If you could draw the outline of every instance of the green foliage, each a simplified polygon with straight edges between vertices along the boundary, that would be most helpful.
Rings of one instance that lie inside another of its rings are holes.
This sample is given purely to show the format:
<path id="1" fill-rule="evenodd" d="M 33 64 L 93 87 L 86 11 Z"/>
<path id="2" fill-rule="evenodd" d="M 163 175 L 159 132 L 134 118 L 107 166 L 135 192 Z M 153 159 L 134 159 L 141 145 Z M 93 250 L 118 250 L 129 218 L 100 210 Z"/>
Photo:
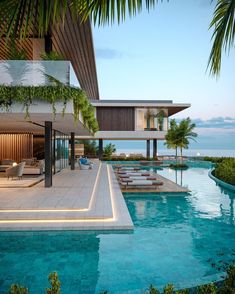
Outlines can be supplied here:
<path id="1" fill-rule="evenodd" d="M 22 48 L 18 48 L 14 40 L 11 40 L 11 42 L 7 43 L 6 44 L 8 50 L 7 59 L 10 60 L 27 60 L 27 55 L 26 51 Z"/>
<path id="2" fill-rule="evenodd" d="M 81 144 L 85 145 L 84 146 L 84 155 L 90 157 L 96 157 L 98 152 L 98 148 L 97 144 L 95 140 L 78 140 L 80 141 L 76 141 L 76 143 Z"/>
<path id="3" fill-rule="evenodd" d="M 191 293 L 196 294 L 235 294 L 235 266 L 229 266 L 227 270 L 227 274 L 223 282 L 218 289 L 214 283 L 203 285 L 191 290 L 189 289 L 174 290 L 174 284 L 169 284 L 164 287 L 163 292 L 165 294 L 187 294 Z M 60 290 L 61 284 L 58 279 L 58 275 L 55 271 L 49 274 L 48 279 L 52 287 L 46 289 L 46 294 L 60 294 Z M 13 284 L 10 289 L 10 292 L 7 292 L 7 294 L 28 294 L 28 289 L 18 285 Z M 150 294 L 160 294 L 160 292 L 151 284 L 147 292 Z M 109 294 L 105 291 L 99 294 Z"/>
<path id="4" fill-rule="evenodd" d="M 26 118 L 30 116 L 29 112 L 29 108 L 32 103 L 34 99 L 42 100 L 47 102 L 51 104 L 52 106 L 54 116 L 56 116 L 56 102 L 63 102 L 62 114 L 65 115 L 66 108 L 68 101 L 72 100 L 74 105 L 74 121 L 77 122 L 79 118 L 79 113 L 81 112 L 84 122 L 84 123 L 92 133 L 98 132 L 98 123 L 94 115 L 94 109 L 89 102 L 86 95 L 84 91 L 79 88 L 72 87 L 65 85 L 54 79 L 53 81 L 54 85 L 40 86 L 12 86 L 0 85 L 0 107 L 8 111 L 13 103 L 17 102 L 23 105 L 26 113 Z M 48 77 L 52 83 L 51 77 Z"/>
<path id="5" fill-rule="evenodd" d="M 234 48 L 235 30 L 235 20 L 234 16 L 235 10 L 235 0 L 217 0 L 217 5 L 216 5 L 213 18 L 210 24 L 210 28 L 215 28 L 212 36 L 213 44 L 209 58 L 208 67 L 210 66 L 210 72 L 215 75 L 219 74 L 221 67 L 221 58 L 223 49 L 228 52 L 230 51 L 230 48 Z"/>
<path id="6" fill-rule="evenodd" d="M 216 294 L 217 292 L 217 288 L 213 283 L 209 283 L 211 284 L 204 285 L 197 287 L 197 294 Z"/>
<path id="7" fill-rule="evenodd" d="M 163 293 L 166 294 L 174 294 L 174 286 L 171 284 L 169 284 L 165 286 L 163 290 Z"/>
<path id="8" fill-rule="evenodd" d="M 9 292 L 8 291 L 5 293 L 10 294 L 28 294 L 28 289 L 22 286 L 16 284 L 12 284 L 14 285 L 11 285 Z"/>
<path id="9" fill-rule="evenodd" d="M 192 130 L 197 126 L 193 123 L 192 123 L 190 118 L 189 117 L 185 119 L 183 119 L 178 125 L 174 119 L 170 121 L 170 127 L 167 133 L 165 138 L 166 140 L 165 145 L 167 145 L 167 148 L 172 148 L 176 150 L 176 161 L 177 159 L 177 148 L 180 148 L 181 154 L 181 159 L 182 157 L 182 152 L 183 148 L 188 149 L 189 144 L 190 142 L 189 140 L 196 140 L 193 138 L 197 137 L 197 134 Z"/>
<path id="10" fill-rule="evenodd" d="M 189 289 L 181 289 L 183 290 L 179 290 L 174 293 L 176 294 L 189 294 L 190 293 Z"/>
<path id="11" fill-rule="evenodd" d="M 227 159 L 225 159 L 221 162 L 216 165 L 214 172 L 215 177 L 229 184 L 234 185 L 235 185 L 235 158 L 231 158 Z"/>
<path id="12" fill-rule="evenodd" d="M 160 294 L 160 292 L 152 285 L 150 285 L 149 290 L 149 294 Z"/>
<path id="13" fill-rule="evenodd" d="M 187 169 L 188 167 L 188 165 L 183 163 L 178 163 L 174 164 L 170 164 L 169 167 L 175 169 Z"/>
<path id="14" fill-rule="evenodd" d="M 51 287 L 46 289 L 46 294 L 60 294 L 60 288 L 61 284 L 58 278 L 58 274 L 55 272 L 53 272 L 49 274 L 48 279 L 51 285 Z"/>
<path id="15" fill-rule="evenodd" d="M 202 159 L 205 161 L 209 161 L 213 163 L 221 163 L 223 160 L 228 159 L 230 158 L 226 157 L 212 157 L 206 156 Z"/>
<path id="16" fill-rule="evenodd" d="M 112 154 L 115 152 L 116 152 L 116 148 L 114 144 L 110 143 L 104 147 L 103 153 L 103 157 L 107 159 L 111 159 Z"/>
<path id="17" fill-rule="evenodd" d="M 159 131 L 162 131 L 163 129 L 164 116 L 165 116 L 164 110 L 160 110 L 156 117 L 157 117 L 158 124 L 159 128 Z"/>
<path id="18" fill-rule="evenodd" d="M 42 59 L 43 60 L 64 60 L 63 56 L 54 51 L 52 51 L 48 53 L 44 52 L 40 54 L 40 56 Z"/>

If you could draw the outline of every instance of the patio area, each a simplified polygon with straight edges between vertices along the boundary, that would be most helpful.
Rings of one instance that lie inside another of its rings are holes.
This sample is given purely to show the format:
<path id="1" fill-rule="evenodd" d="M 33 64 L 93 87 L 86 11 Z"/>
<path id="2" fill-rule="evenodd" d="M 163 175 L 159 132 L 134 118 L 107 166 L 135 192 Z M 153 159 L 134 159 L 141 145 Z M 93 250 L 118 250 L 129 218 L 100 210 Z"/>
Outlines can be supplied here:
<path id="1" fill-rule="evenodd" d="M 45 189 L 43 181 L 30 188 L 24 188 L 20 187 L 15 189 L 3 188 L 0 189 L 0 230 L 61 230 L 65 229 L 78 230 L 96 229 L 101 230 L 106 230 L 121 229 L 128 230 L 133 229 L 133 224 L 111 165 L 95 161 L 93 170 L 84 170 L 76 169 L 72 171 L 68 168 L 53 176 L 53 187 Z"/>

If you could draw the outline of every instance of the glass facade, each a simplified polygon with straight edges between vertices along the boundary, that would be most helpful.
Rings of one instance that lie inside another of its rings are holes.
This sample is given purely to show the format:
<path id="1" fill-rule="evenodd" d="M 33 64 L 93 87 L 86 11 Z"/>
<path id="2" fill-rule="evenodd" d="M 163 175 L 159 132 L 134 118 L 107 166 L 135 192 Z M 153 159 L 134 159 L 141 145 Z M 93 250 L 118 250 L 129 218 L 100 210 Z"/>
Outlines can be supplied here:
<path id="1" fill-rule="evenodd" d="M 58 131 L 54 131 L 53 141 L 54 159 L 54 173 L 61 171 L 61 170 L 69 165 L 69 140 L 71 138 L 67 135 Z"/>
<path id="2" fill-rule="evenodd" d="M 145 130 L 162 131 L 167 131 L 168 129 L 168 111 L 167 109 L 149 108 L 136 108 L 136 115 L 135 113 L 136 121 L 135 130 L 141 131 Z M 160 111 L 163 115 L 163 116 L 158 114 L 160 114 Z M 159 117 L 162 116 L 162 119 Z"/>

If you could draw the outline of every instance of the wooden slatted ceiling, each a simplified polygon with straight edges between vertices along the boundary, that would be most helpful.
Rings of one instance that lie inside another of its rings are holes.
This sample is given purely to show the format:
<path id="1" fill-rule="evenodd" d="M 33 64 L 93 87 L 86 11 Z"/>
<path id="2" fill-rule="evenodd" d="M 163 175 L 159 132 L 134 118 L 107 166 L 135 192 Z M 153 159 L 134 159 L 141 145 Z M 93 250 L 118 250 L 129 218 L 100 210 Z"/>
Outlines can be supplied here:
<path id="1" fill-rule="evenodd" d="M 82 23 L 79 18 L 75 23 L 69 9 L 68 11 L 63 24 L 62 17 L 59 24 L 51 28 L 52 42 L 53 49 L 62 55 L 67 60 L 71 61 L 76 75 L 79 81 L 81 88 L 86 91 L 87 95 L 90 100 L 95 100 L 99 99 L 98 83 L 97 76 L 92 35 L 90 20 Z M 17 47 L 26 49 L 27 57 L 29 60 L 33 59 L 33 48 L 31 39 L 29 38 L 21 42 L 17 41 Z M 0 39 L 0 60 L 4 60 L 8 59 L 8 51 L 5 46 L 5 39 Z M 31 28 L 32 36 L 36 37 L 37 33 L 37 28 Z"/>
<path id="2" fill-rule="evenodd" d="M 69 10 L 66 16 L 63 25 L 62 18 L 59 24 L 52 29 L 52 37 L 53 49 L 63 55 L 66 59 L 70 60 L 72 64 L 81 86 L 86 92 L 90 100 L 95 100 L 99 99 L 98 84 L 96 70 L 95 59 L 92 36 L 90 21 L 83 23 L 82 24 L 79 18 L 76 23 L 72 20 L 72 16 L 70 10 Z"/>

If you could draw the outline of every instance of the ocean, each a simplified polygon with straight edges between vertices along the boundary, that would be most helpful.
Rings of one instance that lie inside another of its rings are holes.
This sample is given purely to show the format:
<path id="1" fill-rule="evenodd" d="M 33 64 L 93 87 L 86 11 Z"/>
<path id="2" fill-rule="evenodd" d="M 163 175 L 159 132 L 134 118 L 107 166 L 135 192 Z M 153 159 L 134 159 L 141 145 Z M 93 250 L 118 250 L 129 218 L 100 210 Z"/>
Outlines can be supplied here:
<path id="1" fill-rule="evenodd" d="M 225 157 L 235 157 L 235 148 L 234 150 L 214 149 L 185 149 L 187 150 L 183 150 L 183 155 L 186 156 L 206 156 Z M 128 155 L 131 153 L 140 153 L 144 155 L 145 157 L 146 153 L 146 150 L 144 149 L 121 149 L 117 148 L 116 154 L 124 153 Z M 175 155 L 175 150 L 171 149 L 158 149 L 158 152 L 157 152 L 159 156 L 164 155 Z M 152 154 L 152 150 L 151 148 L 151 153 L 149 154 Z"/>

